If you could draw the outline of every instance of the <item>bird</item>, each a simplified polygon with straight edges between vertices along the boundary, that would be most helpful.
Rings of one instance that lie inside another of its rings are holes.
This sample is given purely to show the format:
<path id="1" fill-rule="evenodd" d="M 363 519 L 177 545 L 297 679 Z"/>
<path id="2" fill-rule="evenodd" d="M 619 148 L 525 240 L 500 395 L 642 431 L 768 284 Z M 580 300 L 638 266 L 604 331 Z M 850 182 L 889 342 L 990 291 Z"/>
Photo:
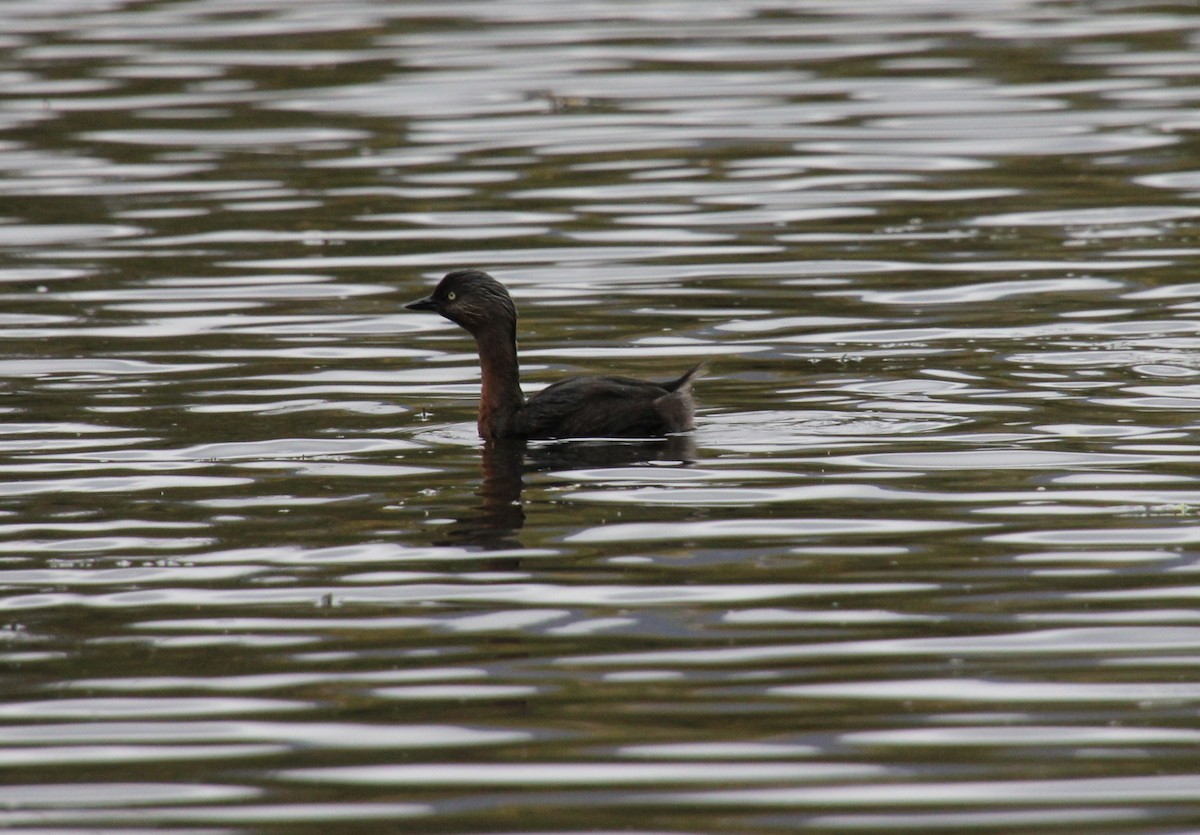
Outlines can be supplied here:
<path id="1" fill-rule="evenodd" d="M 407 310 L 435 312 L 462 327 L 476 339 L 482 382 L 478 414 L 478 434 L 486 442 L 508 439 L 657 438 L 694 429 L 693 382 L 705 371 L 705 362 L 698 363 L 672 381 L 654 382 L 619 376 L 577 376 L 558 381 L 526 400 L 521 387 L 516 335 L 517 309 L 507 289 L 496 278 L 481 270 L 465 269 L 448 272 L 429 295 L 404 305 Z"/>

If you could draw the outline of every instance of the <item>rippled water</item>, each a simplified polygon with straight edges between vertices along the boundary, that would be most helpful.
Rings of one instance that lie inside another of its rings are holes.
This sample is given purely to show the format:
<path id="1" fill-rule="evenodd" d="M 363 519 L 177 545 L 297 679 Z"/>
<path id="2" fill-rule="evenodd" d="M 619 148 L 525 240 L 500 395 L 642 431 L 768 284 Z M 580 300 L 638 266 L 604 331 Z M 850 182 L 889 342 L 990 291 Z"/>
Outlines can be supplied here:
<path id="1" fill-rule="evenodd" d="M 42 0 L 0 4 L 0 588 L 0 829 L 63 832 L 378 832 L 1179 831 L 1200 824 L 1200 450 L 1195 413 L 1200 406 L 1200 18 L 1189 4 L 1109 3 L 601 2 L 317 3 L 268 0 L 137 3 Z M 447 270 L 470 265 L 494 271 L 517 298 L 527 390 L 574 372 L 611 371 L 663 378 L 708 358 L 697 431 L 667 444 L 558 443 L 489 452 L 475 438 L 476 360 L 466 335 L 441 319 L 400 309 Z"/>

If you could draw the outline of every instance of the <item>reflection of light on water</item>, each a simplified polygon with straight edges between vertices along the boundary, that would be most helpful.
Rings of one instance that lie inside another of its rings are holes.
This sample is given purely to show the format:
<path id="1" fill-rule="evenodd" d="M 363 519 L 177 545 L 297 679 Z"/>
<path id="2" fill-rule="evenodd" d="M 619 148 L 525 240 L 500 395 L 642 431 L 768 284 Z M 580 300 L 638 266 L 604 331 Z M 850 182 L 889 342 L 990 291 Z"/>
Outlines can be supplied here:
<path id="1" fill-rule="evenodd" d="M 415 432 L 411 436 L 415 441 L 435 445 L 447 445 L 459 447 L 479 447 L 483 443 L 479 437 L 476 423 L 473 421 L 467 422 L 426 426 Z"/>
<path id="2" fill-rule="evenodd" d="M 1197 478 L 1197 172 L 1194 157 L 1196 20 L 1166 5 L 925 2 L 921 4 L 642 3 L 300 4 L 289 2 L 111 4 L 8 4 L 0 132 L 0 589 L 0 661 L 6 670 L 0 828 L 261 828 L 263 822 L 385 829 L 418 816 L 427 831 L 574 830 L 650 831 L 1108 829 L 1133 821 L 1176 830 L 1192 824 L 1197 788 L 1180 753 L 1195 745 Z M 399 310 L 452 267 L 492 270 L 518 299 L 526 392 L 573 373 L 666 379 L 704 358 L 713 371 L 697 385 L 699 429 L 668 442 L 481 444 L 473 421 L 480 387 L 474 344 L 451 323 Z M 968 779 L 938 777 L 969 762 Z"/>
<path id="3" fill-rule="evenodd" d="M 695 437 L 699 448 L 735 451 L 760 451 L 834 447 L 856 442 L 879 443 L 891 436 L 908 436 L 939 432 L 968 422 L 966 417 L 942 414 L 891 412 L 840 412 L 807 411 L 756 411 L 706 415 L 699 421 Z"/>

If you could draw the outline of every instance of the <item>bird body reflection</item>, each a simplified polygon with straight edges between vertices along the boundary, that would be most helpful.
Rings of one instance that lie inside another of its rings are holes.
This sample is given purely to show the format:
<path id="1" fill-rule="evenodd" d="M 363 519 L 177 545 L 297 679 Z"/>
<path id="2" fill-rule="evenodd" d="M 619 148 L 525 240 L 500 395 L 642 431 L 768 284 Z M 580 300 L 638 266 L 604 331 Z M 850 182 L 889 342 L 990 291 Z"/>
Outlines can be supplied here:
<path id="1" fill-rule="evenodd" d="M 479 504 L 449 525 L 447 539 L 440 544 L 469 545 L 491 550 L 522 548 L 518 535 L 525 522 L 526 510 L 522 499 L 526 474 L 542 472 L 562 472 L 568 479 L 572 470 L 628 466 L 654 461 L 690 464 L 695 458 L 695 442 L 688 434 L 657 440 L 621 441 L 573 441 L 531 445 L 521 440 L 488 441 L 483 445 L 481 459 L 482 479 L 478 490 Z"/>

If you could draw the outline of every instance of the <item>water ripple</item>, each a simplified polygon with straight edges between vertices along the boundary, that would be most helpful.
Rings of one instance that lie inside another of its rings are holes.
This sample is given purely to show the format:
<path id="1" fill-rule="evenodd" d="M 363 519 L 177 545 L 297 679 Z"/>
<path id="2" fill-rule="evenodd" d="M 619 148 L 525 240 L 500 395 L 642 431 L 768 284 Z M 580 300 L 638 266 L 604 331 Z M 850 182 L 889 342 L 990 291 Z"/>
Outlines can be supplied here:
<path id="1" fill-rule="evenodd" d="M 1200 286 L 1196 279 L 1196 20 L 1180 9 L 1131 5 L 927 2 L 905 10 L 848 3 L 422 4 L 105 4 L 70 1 L 6 7 L 0 112 L 0 345 L 0 660 L 5 664 L 0 828 L 69 830 L 260 830 L 264 825 L 452 832 L 580 828 L 610 831 L 917 830 L 1185 830 L 1195 822 L 1196 582 Z M 526 395 L 572 373 L 666 379 L 704 359 L 696 430 L 663 443 L 481 444 L 474 425 L 481 388 L 475 345 L 453 323 L 399 307 L 460 266 L 491 270 L 513 291 Z"/>

